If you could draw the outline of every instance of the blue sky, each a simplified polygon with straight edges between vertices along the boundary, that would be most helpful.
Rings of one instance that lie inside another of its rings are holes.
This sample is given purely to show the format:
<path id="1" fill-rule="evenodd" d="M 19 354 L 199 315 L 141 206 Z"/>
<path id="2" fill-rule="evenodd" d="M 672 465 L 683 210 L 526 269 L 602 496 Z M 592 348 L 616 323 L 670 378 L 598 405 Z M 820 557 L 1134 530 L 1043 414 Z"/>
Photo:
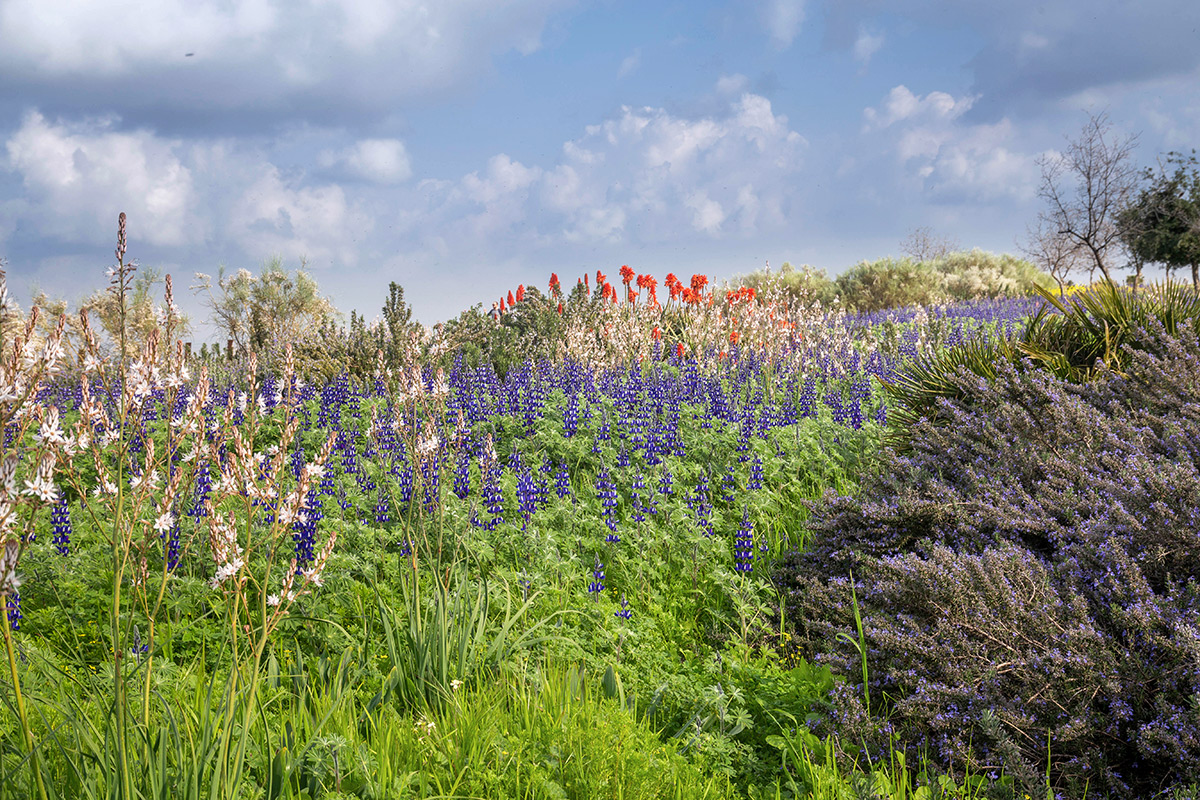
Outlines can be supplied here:
<path id="1" fill-rule="evenodd" d="M 295 269 L 302 261 L 339 308 L 377 314 L 390 280 L 401 283 L 423 322 L 445 319 L 522 283 L 543 285 L 552 269 L 565 279 L 627 263 L 642 272 L 702 272 L 722 278 L 790 260 L 838 273 L 859 260 L 895 254 L 908 231 L 922 225 L 965 246 L 1012 252 L 1039 210 L 1037 160 L 1079 132 L 1089 112 L 1108 111 L 1116 135 L 1138 134 L 1141 163 L 1200 142 L 1200 5 L 1186 0 L 1033 2 L 746 0 L 679 2 L 555 0 L 220 0 L 0 0 L 0 253 L 8 262 L 10 286 L 24 305 L 35 287 L 73 300 L 102 285 L 120 210 L 129 213 L 130 252 L 141 264 L 174 274 L 179 295 L 197 272 L 259 267 L 274 255 Z M 183 305 L 202 318 L 196 299 Z"/>

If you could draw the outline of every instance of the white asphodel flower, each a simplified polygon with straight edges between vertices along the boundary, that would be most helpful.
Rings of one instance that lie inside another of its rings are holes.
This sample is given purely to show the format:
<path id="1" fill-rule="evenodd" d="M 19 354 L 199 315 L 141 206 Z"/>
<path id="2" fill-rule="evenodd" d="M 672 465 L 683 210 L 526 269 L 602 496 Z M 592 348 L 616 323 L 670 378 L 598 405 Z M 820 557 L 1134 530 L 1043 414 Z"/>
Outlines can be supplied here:
<path id="1" fill-rule="evenodd" d="M 239 556 L 230 561 L 221 565 L 210 582 L 210 587 L 215 589 L 229 579 L 237 575 L 237 574 L 244 565 L 244 562 Z"/>
<path id="2" fill-rule="evenodd" d="M 18 589 L 23 579 L 15 573 L 20 554 L 20 542 L 15 539 L 9 539 L 4 543 L 3 550 L 0 554 L 0 593 L 14 594 Z"/>
<path id="3" fill-rule="evenodd" d="M 32 480 L 26 480 L 24 489 L 22 494 L 33 497 L 45 503 L 53 503 L 57 498 L 57 488 L 51 479 L 39 474 Z"/>
<path id="4" fill-rule="evenodd" d="M 281 596 L 277 594 L 273 594 L 267 597 L 266 604 L 270 607 L 276 607 L 280 605 L 281 601 Z"/>
<path id="5" fill-rule="evenodd" d="M 164 533 L 170 530 L 175 521 L 174 514 L 168 511 L 158 517 L 154 524 L 154 529 L 160 533 Z"/>

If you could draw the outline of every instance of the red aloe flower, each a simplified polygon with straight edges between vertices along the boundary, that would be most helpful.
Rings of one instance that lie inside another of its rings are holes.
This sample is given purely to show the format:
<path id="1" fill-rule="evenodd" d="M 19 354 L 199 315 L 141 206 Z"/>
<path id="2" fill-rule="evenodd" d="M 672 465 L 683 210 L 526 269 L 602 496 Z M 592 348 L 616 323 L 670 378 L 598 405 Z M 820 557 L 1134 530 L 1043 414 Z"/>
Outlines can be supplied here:
<path id="1" fill-rule="evenodd" d="M 629 303 L 635 303 L 637 299 L 637 294 L 631 287 L 627 291 L 627 299 Z"/>
<path id="2" fill-rule="evenodd" d="M 685 349 L 683 343 L 678 343 L 676 349 L 677 358 L 681 359 L 685 356 Z"/>
<path id="3" fill-rule="evenodd" d="M 515 300 L 512 290 L 509 290 L 507 297 L 507 301 L 509 306 L 510 307 L 514 306 L 516 301 Z"/>
<path id="4" fill-rule="evenodd" d="M 559 315 L 562 315 L 563 311 L 563 305 L 561 301 L 559 301 L 557 306 L 557 310 Z"/>
<path id="5" fill-rule="evenodd" d="M 500 303 L 499 308 L 501 312 L 505 312 L 506 311 L 506 307 L 504 298 L 502 297 L 500 301 Z"/>
<path id="6" fill-rule="evenodd" d="M 699 274 L 694 274 L 691 279 L 690 285 L 694 293 L 701 293 L 708 282 L 707 276 Z"/>
<path id="7" fill-rule="evenodd" d="M 518 288 L 516 294 L 516 298 L 517 302 L 523 302 L 525 295 L 525 288 L 522 283 Z"/>
<path id="8" fill-rule="evenodd" d="M 652 333 L 652 338 L 657 341 L 661 341 L 662 334 L 661 330 L 658 326 L 654 326 Z"/>
<path id="9" fill-rule="evenodd" d="M 627 285 L 632 281 L 635 273 L 628 265 L 623 265 L 619 271 L 623 282 Z"/>

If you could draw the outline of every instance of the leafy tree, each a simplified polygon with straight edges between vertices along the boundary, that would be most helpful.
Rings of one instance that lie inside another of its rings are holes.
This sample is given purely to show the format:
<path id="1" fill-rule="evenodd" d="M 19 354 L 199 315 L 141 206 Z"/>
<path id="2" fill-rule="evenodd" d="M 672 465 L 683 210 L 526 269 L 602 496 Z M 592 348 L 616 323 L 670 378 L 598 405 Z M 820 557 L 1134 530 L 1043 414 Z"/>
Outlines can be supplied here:
<path id="1" fill-rule="evenodd" d="M 1079 137 L 1069 142 L 1066 152 L 1040 158 L 1041 182 L 1038 193 L 1047 206 L 1039 215 L 1039 228 L 1044 234 L 1061 239 L 1054 248 L 1078 254 L 1092 270 L 1098 269 L 1110 283 L 1113 254 L 1121 249 L 1123 242 L 1118 216 L 1128 204 L 1137 186 L 1137 172 L 1132 162 L 1137 136 L 1115 140 L 1107 114 L 1091 115 Z"/>
<path id="2" fill-rule="evenodd" d="M 382 320 L 375 333 L 379 350 L 383 351 L 385 364 L 392 369 L 411 365 L 415 355 L 413 345 L 420 333 L 421 325 L 413 320 L 411 307 L 405 300 L 403 287 L 395 282 L 389 282 L 389 295 L 382 309 Z"/>
<path id="3" fill-rule="evenodd" d="M 230 275 L 223 268 L 219 271 L 215 288 L 210 276 L 198 272 L 194 292 L 207 294 L 206 302 L 213 315 L 213 322 L 239 350 L 252 349 L 258 351 L 281 349 L 284 343 L 300 341 L 306 334 L 319 328 L 322 322 L 337 313 L 330 300 L 320 295 L 317 281 L 304 270 L 304 263 L 294 274 L 285 270 L 280 259 L 276 258 L 266 263 L 258 276 L 243 268 Z"/>
<path id="4" fill-rule="evenodd" d="M 1119 216 L 1124 241 L 1132 256 L 1139 275 L 1143 263 L 1158 263 L 1164 266 L 1169 277 L 1171 269 L 1191 267 L 1193 287 L 1200 289 L 1200 170 L 1194 153 L 1186 157 L 1179 153 L 1170 153 L 1166 162 L 1176 167 L 1170 175 L 1162 166 L 1157 173 L 1148 169 L 1145 174 L 1147 185 L 1142 188 L 1135 200 L 1122 210 Z"/>

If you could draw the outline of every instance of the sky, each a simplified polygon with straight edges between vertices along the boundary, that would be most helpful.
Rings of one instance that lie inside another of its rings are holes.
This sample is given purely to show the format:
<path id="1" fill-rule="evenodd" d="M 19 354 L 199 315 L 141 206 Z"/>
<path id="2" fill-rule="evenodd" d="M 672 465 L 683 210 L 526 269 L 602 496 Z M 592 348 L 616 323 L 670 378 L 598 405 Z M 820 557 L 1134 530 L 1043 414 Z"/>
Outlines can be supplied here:
<path id="1" fill-rule="evenodd" d="M 1093 113 L 1107 113 L 1116 137 L 1137 135 L 1139 164 L 1200 145 L 1200 8 L 1193 0 L 926 0 L 436 0 L 0 0 L 0 256 L 6 260 L 10 290 L 24 307 L 35 290 L 74 301 L 103 286 L 115 243 L 117 214 L 128 213 L 129 257 L 174 278 L 177 300 L 209 334 L 194 274 L 259 269 L 272 258 L 308 271 L 341 311 L 376 316 L 394 280 L 427 325 L 494 300 L 520 284 L 544 286 L 553 270 L 569 285 L 586 272 L 704 273 L 722 280 L 786 262 L 813 265 L 834 276 L 860 260 L 897 255 L 907 233 L 923 226 L 968 248 L 1015 253 L 1040 209 L 1038 159 L 1062 150 Z"/>

